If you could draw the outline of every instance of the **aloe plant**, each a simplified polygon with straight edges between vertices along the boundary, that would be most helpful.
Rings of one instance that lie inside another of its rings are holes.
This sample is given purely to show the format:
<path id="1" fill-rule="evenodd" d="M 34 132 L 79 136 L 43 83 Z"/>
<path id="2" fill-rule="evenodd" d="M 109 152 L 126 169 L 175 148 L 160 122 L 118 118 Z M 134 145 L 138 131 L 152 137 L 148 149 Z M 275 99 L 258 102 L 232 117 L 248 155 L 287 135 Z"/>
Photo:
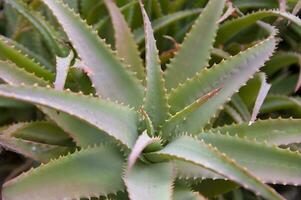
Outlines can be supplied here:
<path id="1" fill-rule="evenodd" d="M 78 6 L 58 0 L 42 0 L 63 29 L 64 33 L 46 26 L 45 19 L 39 17 L 35 10 L 20 0 L 6 0 L 7 4 L 11 5 L 30 22 L 40 34 L 55 57 L 56 73 L 52 72 L 45 64 L 52 66 L 53 62 L 42 59 L 33 52 L 3 36 L 0 39 L 1 58 L 0 65 L 0 77 L 6 84 L 0 84 L 1 102 L 11 101 L 20 106 L 29 107 L 34 104 L 43 114 L 42 121 L 24 122 L 3 126 L 0 130 L 0 146 L 34 160 L 35 167 L 8 181 L 3 185 L 2 196 L 3 200 L 76 199 L 95 198 L 104 199 L 200 199 L 217 195 L 201 189 L 209 181 L 219 194 L 240 187 L 266 199 L 285 199 L 270 185 L 277 184 L 301 186 L 301 153 L 283 147 L 295 143 L 301 143 L 300 119 L 279 119 L 256 120 L 256 116 L 260 110 L 267 112 L 274 106 L 263 102 L 270 88 L 263 72 L 258 72 L 276 51 L 278 42 L 277 29 L 266 22 L 258 21 L 266 17 L 282 17 L 300 28 L 301 19 L 285 11 L 271 10 L 260 11 L 220 23 L 226 3 L 226 0 L 210 0 L 202 10 L 194 10 L 164 15 L 158 8 L 153 11 L 158 17 L 155 31 L 163 29 L 171 23 L 172 16 L 176 16 L 180 19 L 200 13 L 189 32 L 175 51 L 174 56 L 166 66 L 162 67 L 153 28 L 142 1 L 138 2 L 144 25 L 144 35 L 139 28 L 132 34 L 131 29 L 121 11 L 112 0 L 103 1 L 109 12 L 114 30 L 115 50 L 102 39 L 96 31 L 83 20 L 76 9 L 72 10 L 69 6 Z M 209 61 L 213 51 L 217 52 L 220 45 L 226 46 L 240 31 L 255 23 L 262 32 L 260 40 L 234 55 L 230 56 L 224 52 L 225 59 L 212 65 Z M 222 126 L 218 122 L 225 110 L 238 122 L 230 125 Z M 141 59 L 137 42 L 141 43 L 141 38 L 145 40 L 145 62 Z M 273 73 L 280 68 L 272 64 L 270 60 L 264 68 L 264 73 Z M 171 12 L 181 7 L 183 1 L 172 4 Z M 286 100 L 291 107 L 295 105 L 297 100 L 290 101 L 288 96 Z M 150 0 L 149 6 L 156 8 L 157 4 Z M 253 113 L 247 108 L 255 102 Z M 66 38 L 70 41 L 69 45 L 61 44 Z M 156 3 L 164 6 L 164 0 Z M 89 4 L 81 5 L 88 10 Z M 82 16 L 90 14 L 82 12 Z M 66 52 L 70 46 L 68 57 Z M 253 95 L 248 98 L 249 91 Z M 291 62 L 296 62 L 294 56 Z"/>

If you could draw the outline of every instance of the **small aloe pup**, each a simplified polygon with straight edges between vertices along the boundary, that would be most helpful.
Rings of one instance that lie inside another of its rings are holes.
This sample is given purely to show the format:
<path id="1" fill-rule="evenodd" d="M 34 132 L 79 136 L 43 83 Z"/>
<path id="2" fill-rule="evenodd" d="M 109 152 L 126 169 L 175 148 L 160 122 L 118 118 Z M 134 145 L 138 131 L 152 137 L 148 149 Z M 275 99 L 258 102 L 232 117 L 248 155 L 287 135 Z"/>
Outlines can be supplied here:
<path id="1" fill-rule="evenodd" d="M 277 42 L 275 27 L 262 22 L 257 22 L 265 33 L 266 38 L 245 50 L 221 62 L 210 67 L 208 63 L 214 44 L 221 44 L 235 35 L 250 21 L 254 22 L 266 16 L 281 16 L 300 26 L 301 20 L 291 14 L 278 11 L 266 11 L 237 18 L 218 25 L 224 9 L 225 0 L 210 0 L 197 19 L 165 71 L 162 71 L 151 23 L 141 1 L 139 1 L 144 23 L 145 41 L 145 65 L 142 60 L 134 39 L 121 12 L 112 0 L 104 1 L 110 13 L 115 32 L 115 52 L 72 10 L 60 0 L 43 0 L 63 28 L 75 51 L 66 58 L 57 58 L 56 76 L 21 53 L 4 38 L 0 39 L 1 48 L 6 49 L 12 62 L 0 61 L 0 78 L 7 83 L 0 86 L 0 97 L 33 104 L 47 116 L 45 122 L 32 122 L 12 125 L 1 129 L 0 142 L 1 146 L 20 153 L 42 164 L 8 181 L 3 185 L 2 200 L 51 200 L 97 198 L 102 199 L 158 200 L 181 199 L 201 199 L 205 198 L 198 188 L 203 179 L 212 180 L 212 187 L 220 187 L 216 183 L 221 180 L 228 184 L 226 190 L 242 187 L 266 199 L 285 199 L 267 184 L 301 185 L 301 153 L 278 147 L 301 141 L 301 119 L 283 119 L 259 120 L 250 125 L 246 123 L 236 124 L 224 127 L 215 127 L 212 122 L 232 96 L 259 70 L 275 51 Z M 71 65 L 82 70 L 90 77 L 95 92 L 90 95 L 75 93 L 69 80 L 73 68 L 67 69 Z M 256 113 L 267 90 L 263 90 L 254 109 Z M 17 0 L 7 2 L 22 10 Z M 67 86 L 72 90 L 64 90 L 65 80 Z M 76 150 L 70 141 L 70 137 L 76 145 Z M 38 130 L 43 130 L 43 134 L 37 135 Z M 38 18 L 29 18 L 34 22 Z"/>

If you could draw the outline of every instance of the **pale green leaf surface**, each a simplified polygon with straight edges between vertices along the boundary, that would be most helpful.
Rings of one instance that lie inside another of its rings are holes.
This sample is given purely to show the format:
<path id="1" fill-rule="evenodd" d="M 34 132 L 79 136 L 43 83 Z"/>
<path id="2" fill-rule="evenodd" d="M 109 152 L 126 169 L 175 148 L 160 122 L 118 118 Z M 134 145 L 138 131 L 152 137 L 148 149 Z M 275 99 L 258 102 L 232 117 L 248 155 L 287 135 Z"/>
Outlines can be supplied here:
<path id="1" fill-rule="evenodd" d="M 81 197 L 88 197 L 106 195 L 116 192 L 124 188 L 123 183 L 121 178 L 122 174 L 122 170 L 123 160 L 119 152 L 107 146 L 101 146 L 80 151 L 53 161 L 36 169 L 33 169 L 20 176 L 5 183 L 3 190 L 3 200 L 41 200 L 78 199 Z"/>
<path id="2" fill-rule="evenodd" d="M 120 57 L 125 59 L 126 64 L 128 64 L 131 70 L 136 73 L 137 78 L 144 82 L 145 78 L 145 73 L 143 65 L 142 60 L 140 57 L 140 53 L 139 53 L 137 44 L 136 44 L 133 36 L 130 29 L 121 12 L 114 2 L 113 0 L 106 0 L 104 1 L 109 11 L 113 25 L 115 33 L 115 47 L 117 51 L 117 53 Z"/>
<path id="3" fill-rule="evenodd" d="M 130 74 L 120 61 L 106 44 L 98 36 L 83 20 L 59 0 L 44 0 L 44 3 L 51 9 L 53 13 L 58 19 L 80 57 L 85 65 L 85 70 L 90 77 L 98 94 L 106 98 L 119 101 L 135 107 L 139 106 L 142 102 L 142 86 L 136 81 L 134 76 Z"/>
<path id="4" fill-rule="evenodd" d="M 31 72 L 44 79 L 49 81 L 53 81 L 55 77 L 53 73 L 44 68 L 33 60 L 33 58 L 28 57 L 26 54 L 22 52 L 22 50 L 16 48 L 5 37 L 1 36 L 0 39 L 0 51 L 1 49 L 0 55 L 1 55 L 6 59 L 8 59 L 16 64 L 18 67 L 23 68 L 27 71 Z"/>
<path id="5" fill-rule="evenodd" d="M 222 13 L 224 6 L 225 0 L 213 0 L 208 2 L 208 5 L 204 9 L 197 20 L 192 28 L 191 32 L 185 37 L 183 44 L 180 49 L 175 56 L 171 61 L 170 65 L 167 66 L 167 70 L 165 72 L 166 87 L 169 90 L 178 86 L 178 84 L 184 82 L 188 78 L 192 78 L 196 73 L 200 71 L 207 66 L 211 51 L 213 47 L 214 40 L 218 26 L 217 20 L 218 21 Z"/>
<path id="6" fill-rule="evenodd" d="M 211 146 L 206 144 L 204 141 L 198 140 L 192 137 L 186 136 L 182 136 L 177 138 L 163 149 L 156 154 L 174 159 L 187 161 L 195 164 L 209 169 L 218 173 L 238 183 L 244 187 L 253 191 L 257 194 L 262 196 L 268 199 L 283 199 L 280 195 L 276 193 L 273 189 L 268 186 L 264 184 L 258 179 L 245 170 L 227 157 L 222 154 Z"/>
<path id="7" fill-rule="evenodd" d="M 4 86 L 0 86 L 0 96 L 16 99 L 52 108 L 66 113 L 82 120 L 105 132 L 128 147 L 132 147 L 137 136 L 137 117 L 135 112 L 126 107 L 119 105 L 93 97 L 86 96 L 64 91 L 56 91 L 52 89 L 37 87 L 23 86 L 23 87 L 3 85 Z"/>
<path id="8" fill-rule="evenodd" d="M 55 110 L 44 107 L 39 108 L 46 114 L 70 135 L 77 145 L 82 147 L 86 147 L 94 144 L 98 144 L 107 140 L 104 133 L 99 129 L 94 127 L 88 123 L 78 119 L 70 115 L 63 113 L 58 113 Z M 47 82 L 37 77 L 14 65 L 15 64 L 8 63 L 4 61 L 0 61 L 0 78 L 6 82 L 13 85 L 18 85 L 22 83 L 29 85 L 35 84 L 36 83 L 42 86 L 46 86 Z M 10 98 L 6 100 L 11 100 Z"/>
<path id="9" fill-rule="evenodd" d="M 173 130 L 169 130 L 167 134 L 181 133 L 186 131 L 193 134 L 197 133 L 201 128 L 205 126 L 216 113 L 229 99 L 242 85 L 246 83 L 249 78 L 257 71 L 272 54 L 275 48 L 276 42 L 274 35 L 274 29 L 271 29 L 272 35 L 267 39 L 229 59 L 218 64 L 209 69 L 206 69 L 194 76 L 193 79 L 187 81 L 170 93 L 169 100 L 171 107 L 171 113 L 175 113 L 191 103 L 201 96 L 216 88 L 221 88 L 220 92 L 213 97 L 207 102 L 202 105 L 199 110 L 193 113 L 189 116 L 179 126 L 179 128 Z M 269 25 L 267 28 L 271 28 Z"/>
<path id="10" fill-rule="evenodd" d="M 229 157 L 233 159 L 241 166 L 246 167 L 246 170 L 257 177 L 264 182 L 269 183 L 273 183 L 297 185 L 301 185 L 301 173 L 300 169 L 301 165 L 301 154 L 297 152 L 291 152 L 290 150 L 280 149 L 282 148 L 268 146 L 263 143 L 258 143 L 255 141 L 244 139 L 238 137 L 226 135 L 207 133 L 201 133 L 199 137 L 207 143 L 211 144 L 215 147 L 221 152 L 225 153 Z"/>
<path id="11" fill-rule="evenodd" d="M 156 42 L 154 37 L 152 28 L 151 23 L 144 8 L 144 6 L 140 0 L 140 5 L 143 18 L 144 22 L 145 32 L 146 53 L 145 58 L 146 56 L 146 91 L 144 103 L 144 108 L 150 118 L 155 129 L 156 130 L 161 126 L 169 114 L 166 95 L 165 84 L 163 77 L 163 71 L 162 73 L 159 57 L 159 53 L 156 46 Z"/>
<path id="12" fill-rule="evenodd" d="M 130 171 L 126 172 L 124 179 L 130 199 L 133 200 L 152 200 L 156 199 L 165 200 L 170 200 L 172 195 L 172 186 L 174 177 L 173 173 L 173 169 L 171 163 L 160 163 L 148 165 L 142 164 L 137 163 Z"/>

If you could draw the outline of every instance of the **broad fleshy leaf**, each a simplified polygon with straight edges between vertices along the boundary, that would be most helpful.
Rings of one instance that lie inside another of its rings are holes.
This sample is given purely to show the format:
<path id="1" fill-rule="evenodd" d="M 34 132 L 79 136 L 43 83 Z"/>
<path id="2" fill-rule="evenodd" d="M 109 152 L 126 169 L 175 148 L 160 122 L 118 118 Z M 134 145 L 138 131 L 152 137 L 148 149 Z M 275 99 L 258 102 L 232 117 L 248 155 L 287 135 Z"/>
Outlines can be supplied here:
<path id="1" fill-rule="evenodd" d="M 155 154 L 173 159 L 186 161 L 194 164 L 199 166 L 207 168 L 232 180 L 238 183 L 244 187 L 253 191 L 257 194 L 262 196 L 268 199 L 283 199 L 280 195 L 276 193 L 273 189 L 268 186 L 264 184 L 257 178 L 250 174 L 248 171 L 241 167 L 234 161 L 230 159 L 211 146 L 202 141 L 189 136 L 182 136 L 177 138 L 166 146 L 166 147 Z"/>
<path id="2" fill-rule="evenodd" d="M 171 113 L 175 113 L 191 103 L 201 96 L 216 88 L 222 88 L 222 90 L 208 101 L 201 106 L 199 110 L 187 116 L 187 120 L 182 122 L 177 129 L 173 130 L 172 133 L 181 133 L 186 131 L 193 134 L 197 133 L 201 128 L 205 126 L 208 122 L 216 113 L 229 99 L 242 85 L 246 83 L 249 78 L 257 71 L 272 54 L 275 48 L 276 40 L 274 36 L 275 30 L 270 26 L 266 24 L 266 28 L 271 32 L 271 36 L 254 46 L 214 66 L 209 69 L 205 69 L 194 76 L 191 80 L 187 80 L 184 84 L 178 87 L 170 93 L 169 100 L 171 107 Z"/>
<path id="3" fill-rule="evenodd" d="M 33 169 L 6 183 L 5 183 L 2 194 L 3 194 L 3 200 L 17 200 L 21 199 L 26 200 L 37 200 L 78 199 L 82 197 L 97 197 L 101 195 L 107 195 L 125 189 L 121 178 L 122 172 L 123 159 L 119 152 L 107 146 L 100 146 L 83 150 L 64 157 L 60 158 L 38 168 Z"/>
<path id="4" fill-rule="evenodd" d="M 241 166 L 245 167 L 247 171 L 259 178 L 262 182 L 275 184 L 277 183 L 282 184 L 301 185 L 301 180 L 300 176 L 301 172 L 300 170 L 301 164 L 301 154 L 298 152 L 293 152 L 289 150 L 278 148 L 279 147 L 268 146 L 263 143 L 257 143 L 256 141 L 252 140 L 243 139 L 239 137 L 226 135 L 205 133 L 201 133 L 199 137 L 207 143 L 211 144 L 215 147 L 221 152 L 225 153 L 228 157 L 233 159 Z"/>
<path id="5" fill-rule="evenodd" d="M 124 179 L 130 199 L 133 200 L 142 200 L 140 199 L 149 200 L 159 199 L 162 200 L 167 200 L 171 199 L 172 195 L 172 186 L 174 177 L 173 170 L 171 163 L 161 163 L 146 165 L 141 163 L 137 163 L 131 170 L 126 172 Z"/>
<path id="6" fill-rule="evenodd" d="M 88 123 L 78 119 L 70 115 L 63 113 L 59 113 L 55 110 L 44 107 L 39 108 L 66 132 L 70 135 L 77 145 L 82 147 L 86 147 L 90 145 L 102 143 L 108 139 L 105 133 L 97 128 L 94 127 Z M 13 85 L 19 85 L 23 83 L 28 85 L 37 84 L 42 86 L 46 86 L 47 82 L 14 65 L 15 64 L 8 63 L 4 61 L 0 61 L 0 78 L 6 82 Z M 9 100 L 11 101 L 11 99 L 6 99 L 6 101 Z"/>
<path id="7" fill-rule="evenodd" d="M 219 92 L 221 88 L 217 88 L 219 89 L 214 89 L 214 90 L 206 94 L 194 102 L 175 114 L 165 121 L 164 125 L 163 125 L 161 130 L 164 136 L 164 137 L 168 137 L 172 131 L 178 128 L 179 128 L 179 123 L 180 125 L 181 121 L 186 121 L 188 116 L 192 113 L 199 109 L 202 105 Z"/>
<path id="8" fill-rule="evenodd" d="M 0 96 L 16 99 L 32 103 L 62 111 L 68 114 L 84 121 L 103 131 L 128 147 L 132 147 L 137 136 L 137 117 L 135 112 L 129 108 L 96 98 L 64 91 L 56 91 L 52 89 L 39 87 L 21 86 L 23 87 L 3 85 L 4 86 L 0 86 Z"/>
<path id="9" fill-rule="evenodd" d="M 44 0 L 43 2 L 50 8 L 61 24 L 77 52 L 85 65 L 84 69 L 90 77 L 98 94 L 106 98 L 125 103 L 135 107 L 139 106 L 142 102 L 142 86 L 136 81 L 134 76 L 128 72 L 121 62 L 104 42 L 98 36 L 86 23 L 60 0 Z M 127 85 L 127 89 L 123 88 Z"/>
<path id="10" fill-rule="evenodd" d="M 178 52 L 174 58 L 171 62 L 171 64 L 167 66 L 165 73 L 166 86 L 168 90 L 177 87 L 179 83 L 186 81 L 186 79 L 191 78 L 198 72 L 205 68 L 208 62 L 213 45 L 214 40 L 218 26 L 217 22 L 221 15 L 223 10 L 225 1 L 223 0 L 210 0 L 208 4 L 204 9 L 195 23 L 191 31 L 184 40 L 183 44 Z"/>

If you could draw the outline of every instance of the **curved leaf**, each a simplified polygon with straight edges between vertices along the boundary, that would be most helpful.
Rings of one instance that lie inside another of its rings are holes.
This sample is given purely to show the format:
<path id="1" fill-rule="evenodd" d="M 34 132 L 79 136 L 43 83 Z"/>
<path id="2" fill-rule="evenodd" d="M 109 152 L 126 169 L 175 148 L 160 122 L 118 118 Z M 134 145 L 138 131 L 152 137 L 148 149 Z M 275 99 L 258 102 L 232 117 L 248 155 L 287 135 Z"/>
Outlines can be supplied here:
<path id="1" fill-rule="evenodd" d="M 44 3 L 51 9 L 53 13 L 58 19 L 80 57 L 85 65 L 85 70 L 90 77 L 99 95 L 131 105 L 135 107 L 139 106 L 142 102 L 142 86 L 135 79 L 125 68 L 119 59 L 114 54 L 111 50 L 98 36 L 85 22 L 64 4 L 59 0 L 44 0 Z"/>
<path id="2" fill-rule="evenodd" d="M 92 197 L 114 193 L 124 188 L 121 177 L 122 171 L 123 160 L 119 153 L 115 150 L 107 146 L 101 146 L 80 151 L 53 161 L 36 169 L 33 169 L 4 184 L 3 193 L 3 200 L 17 200 L 21 199 L 26 200 L 37 200 L 78 199 L 82 197 Z"/>
<path id="3" fill-rule="evenodd" d="M 77 145 L 82 147 L 86 147 L 90 145 L 97 144 L 107 141 L 107 138 L 103 132 L 97 128 L 94 127 L 89 124 L 74 117 L 70 115 L 62 113 L 59 113 L 53 109 L 49 109 L 45 107 L 40 107 L 40 109 L 66 132 L 70 135 Z M 13 85 L 17 84 L 18 85 L 24 83 L 28 85 L 37 84 L 42 86 L 46 86 L 47 82 L 39 78 L 12 64 L 4 62 L 5 61 L 0 61 L 0 78 L 8 83 Z M 11 101 L 11 99 L 6 99 L 6 101 Z"/>
<path id="4" fill-rule="evenodd" d="M 262 196 L 268 199 L 283 199 L 280 195 L 276 193 L 273 189 L 263 183 L 241 167 L 234 161 L 230 159 L 215 149 L 211 146 L 206 144 L 204 141 L 198 140 L 192 137 L 186 136 L 181 136 L 173 141 L 169 144 L 163 149 L 155 153 L 159 155 L 178 160 L 183 160 L 194 164 L 203 167 L 207 168 L 232 180 L 238 183 L 244 187 L 253 191 L 257 194 Z"/>
<path id="5" fill-rule="evenodd" d="M 267 183 L 280 184 L 284 184 L 301 185 L 301 173 L 300 169 L 301 165 L 301 154 L 297 152 L 291 152 L 290 150 L 280 149 L 282 148 L 268 146 L 263 143 L 258 143 L 255 141 L 248 140 L 233 136 L 217 134 L 203 133 L 199 136 L 207 143 L 211 144 L 217 148 L 221 152 L 225 153 L 229 157 L 235 160 L 239 164 L 244 167 L 252 174 L 260 178 L 263 182 Z"/>
<path id="6" fill-rule="evenodd" d="M 22 50 L 18 49 L 17 49 L 11 44 L 9 40 L 8 40 L 2 36 L 0 36 L 0 45 L 1 55 L 5 58 L 10 60 L 15 63 L 18 67 L 22 68 L 29 72 L 33 73 L 42 78 L 43 78 L 48 81 L 53 81 L 54 79 L 54 74 L 46 69 L 44 68 L 33 60 L 33 58 L 28 57 Z"/>
<path id="7" fill-rule="evenodd" d="M 126 107 L 111 103 L 100 99 L 64 91 L 56 91 L 52 89 L 37 87 L 33 87 L 25 86 L 21 87 L 15 86 L 2 85 L 0 88 L 0 96 L 16 99 L 52 108 L 66 113 L 82 120 L 105 132 L 128 147 L 132 147 L 137 136 L 137 117 L 135 112 Z"/>
<path id="8" fill-rule="evenodd" d="M 160 138 L 153 138 L 149 137 L 144 131 L 138 138 L 131 152 L 128 157 L 127 171 L 130 171 L 143 151 L 147 146 L 153 143 L 158 142 L 160 143 Z"/>
<path id="9" fill-rule="evenodd" d="M 201 72 L 195 75 L 192 79 L 187 81 L 182 85 L 177 88 L 170 93 L 169 100 L 171 107 L 171 113 L 175 113 L 191 103 L 200 96 L 201 96 L 216 88 L 222 88 L 221 91 L 201 106 L 199 110 L 187 116 L 187 120 L 178 125 L 180 127 L 167 134 L 176 133 L 188 132 L 196 135 L 201 128 L 205 126 L 208 122 L 216 113 L 229 99 L 242 85 L 246 83 L 249 78 L 258 70 L 271 55 L 275 49 L 276 41 L 274 37 L 275 30 L 267 24 L 266 28 L 270 30 L 272 35 L 265 40 L 250 48 L 214 66 L 209 69 L 205 69 Z"/>

